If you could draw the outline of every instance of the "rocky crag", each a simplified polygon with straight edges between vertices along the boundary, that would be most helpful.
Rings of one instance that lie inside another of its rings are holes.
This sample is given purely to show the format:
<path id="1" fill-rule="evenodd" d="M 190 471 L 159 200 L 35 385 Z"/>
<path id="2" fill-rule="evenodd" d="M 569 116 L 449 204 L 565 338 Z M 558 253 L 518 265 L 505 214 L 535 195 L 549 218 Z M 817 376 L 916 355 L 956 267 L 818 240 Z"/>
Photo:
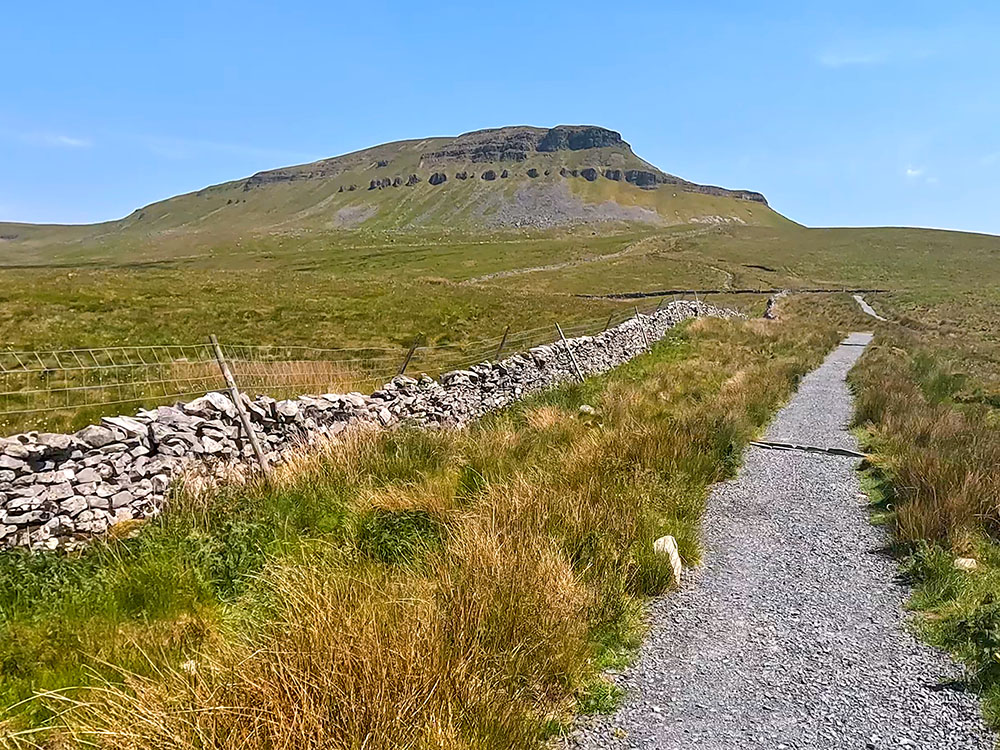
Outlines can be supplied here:
<path id="1" fill-rule="evenodd" d="M 473 131 L 451 139 L 442 147 L 420 152 L 419 165 L 428 167 L 425 174 L 410 173 L 408 178 L 398 174 L 378 175 L 370 180 L 369 190 L 414 185 L 425 178 L 434 186 L 446 182 L 447 174 L 437 168 L 449 162 L 464 164 L 526 163 L 532 155 L 594 151 L 594 165 L 579 168 L 560 168 L 558 174 L 562 177 L 580 177 L 592 182 L 602 177 L 652 190 L 664 184 L 688 192 L 733 198 L 768 205 L 765 197 L 757 191 L 735 190 L 694 183 L 655 169 L 604 168 L 602 150 L 608 149 L 635 158 L 630 146 L 618 132 L 595 126 L 558 126 L 547 130 L 524 126 Z M 243 182 L 243 190 L 248 191 L 268 185 L 305 180 L 335 179 L 364 166 L 377 169 L 392 167 L 393 159 L 376 159 L 368 166 L 351 154 L 300 166 L 258 172 Z M 476 171 L 461 169 L 453 172 L 452 176 L 461 180 L 477 178 Z M 489 181 L 496 179 L 497 171 L 488 169 L 478 174 L 481 179 Z M 530 167 L 523 170 L 526 176 L 534 179 L 540 175 L 538 168 Z M 500 177 L 505 178 L 513 173 L 505 168 Z"/>
<path id="2" fill-rule="evenodd" d="M 135 416 L 108 417 L 71 435 L 28 433 L 0 440 L 0 546 L 39 549 L 73 548 L 122 521 L 152 517 L 162 511 L 173 481 L 194 464 L 211 469 L 250 461 L 253 453 L 233 402 L 223 393 L 213 392 L 192 401 L 138 412 Z M 676 301 L 649 315 L 631 319 L 596 336 L 586 336 L 535 348 L 503 359 L 444 374 L 439 378 L 398 376 L 373 394 L 329 394 L 277 401 L 269 397 L 240 395 L 254 430 L 271 462 L 280 462 L 286 449 L 337 435 L 350 428 L 390 428 L 404 423 L 429 428 L 457 427 L 525 396 L 576 377 L 571 352 L 583 374 L 598 374 L 628 361 L 682 320 L 696 316 L 734 317 L 737 313 L 696 302 Z"/>

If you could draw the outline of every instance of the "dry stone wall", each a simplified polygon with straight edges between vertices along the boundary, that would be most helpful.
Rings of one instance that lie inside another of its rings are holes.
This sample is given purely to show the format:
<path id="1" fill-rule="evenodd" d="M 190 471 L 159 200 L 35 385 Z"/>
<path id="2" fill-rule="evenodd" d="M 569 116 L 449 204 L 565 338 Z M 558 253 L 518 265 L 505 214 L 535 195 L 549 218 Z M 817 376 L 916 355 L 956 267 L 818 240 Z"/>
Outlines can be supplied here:
<path id="1" fill-rule="evenodd" d="M 108 417 L 73 434 L 28 433 L 0 440 L 0 547 L 28 547 L 34 549 L 73 548 L 121 521 L 148 518 L 162 511 L 173 480 L 195 463 L 210 468 L 251 461 L 253 453 L 233 402 L 224 393 L 212 392 L 190 402 L 144 410 L 133 416 Z M 495 362 L 487 362 L 444 374 L 439 378 L 398 376 L 374 393 L 329 394 L 278 401 L 265 396 L 241 396 L 255 432 L 271 462 L 280 462 L 285 449 L 362 426 L 389 428 L 403 423 L 430 428 L 457 427 L 530 394 L 575 378 L 569 347 L 584 374 L 598 374 L 620 365 L 646 350 L 646 339 L 657 340 L 681 320 L 696 316 L 732 317 L 740 314 L 697 302 L 676 301 L 594 336 L 585 336 L 538 347 Z"/>

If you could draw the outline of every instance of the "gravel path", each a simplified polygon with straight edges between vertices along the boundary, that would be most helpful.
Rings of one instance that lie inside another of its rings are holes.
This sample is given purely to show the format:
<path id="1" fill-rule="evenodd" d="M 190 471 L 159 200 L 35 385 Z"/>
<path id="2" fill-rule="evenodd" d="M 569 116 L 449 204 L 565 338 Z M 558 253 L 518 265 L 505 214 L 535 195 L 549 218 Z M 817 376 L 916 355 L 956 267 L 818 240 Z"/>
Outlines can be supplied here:
<path id="1" fill-rule="evenodd" d="M 615 715 L 583 719 L 570 745 L 581 748 L 656 748 L 660 750 L 737 750 L 741 748 L 929 748 L 955 750 L 992 747 L 992 738 L 983 725 L 975 695 L 944 686 L 961 675 L 948 658 L 916 641 L 905 629 L 904 588 L 894 582 L 895 565 L 884 553 L 884 533 L 870 525 L 855 466 L 857 459 L 750 447 L 738 477 L 713 489 L 703 522 L 704 565 L 691 575 L 680 592 L 654 601 L 650 612 L 651 630 L 636 665 L 613 678 L 627 690 L 625 701 Z M 802 382 L 797 395 L 775 418 L 766 439 L 822 446 L 857 447 L 845 427 L 851 412 L 851 399 L 844 378 L 864 346 L 840 346 Z M 867 343 L 871 336 L 854 333 L 848 343 Z"/>
<path id="2" fill-rule="evenodd" d="M 886 321 L 886 318 L 878 314 L 870 304 L 859 294 L 852 295 L 853 297 L 864 313 L 881 321 Z"/>

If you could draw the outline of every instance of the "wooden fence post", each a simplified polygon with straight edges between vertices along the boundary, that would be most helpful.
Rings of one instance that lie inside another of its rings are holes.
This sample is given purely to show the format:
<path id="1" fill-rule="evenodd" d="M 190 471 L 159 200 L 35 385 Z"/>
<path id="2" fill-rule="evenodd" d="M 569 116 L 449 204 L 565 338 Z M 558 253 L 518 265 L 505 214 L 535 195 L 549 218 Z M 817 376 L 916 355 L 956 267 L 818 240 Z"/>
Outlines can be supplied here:
<path id="1" fill-rule="evenodd" d="M 216 336 L 212 334 L 210 339 L 216 358 L 241 422 L 243 428 L 247 435 L 259 466 L 265 477 L 269 477 L 271 472 L 267 459 L 253 430 L 251 422 L 242 402 L 241 395 L 231 371 L 225 358 Z"/>
<path id="2" fill-rule="evenodd" d="M 578 378 L 581 383 L 584 381 L 584 377 L 574 354 L 563 332 L 559 323 L 555 323 L 556 327 L 561 339 L 566 346 L 568 352 L 575 371 Z"/>
<path id="3" fill-rule="evenodd" d="M 418 347 L 418 343 L 419 339 L 415 339 L 413 343 L 408 351 L 402 364 L 399 370 L 398 375 L 403 375 L 408 366 L 415 351 Z"/>
<path id="4" fill-rule="evenodd" d="M 501 353 L 506 343 L 510 328 L 509 323 L 506 327 L 501 340 L 495 353 L 494 358 L 494 362 L 498 361 Z"/>
<path id="5" fill-rule="evenodd" d="M 614 315 L 614 311 L 612 311 L 609 315 L 608 319 L 604 328 L 603 331 L 606 332 L 609 328 Z"/>
<path id="6" fill-rule="evenodd" d="M 642 335 L 647 351 L 650 347 L 650 343 L 643 323 L 637 306 L 635 306 L 635 318 L 642 334 Z"/>

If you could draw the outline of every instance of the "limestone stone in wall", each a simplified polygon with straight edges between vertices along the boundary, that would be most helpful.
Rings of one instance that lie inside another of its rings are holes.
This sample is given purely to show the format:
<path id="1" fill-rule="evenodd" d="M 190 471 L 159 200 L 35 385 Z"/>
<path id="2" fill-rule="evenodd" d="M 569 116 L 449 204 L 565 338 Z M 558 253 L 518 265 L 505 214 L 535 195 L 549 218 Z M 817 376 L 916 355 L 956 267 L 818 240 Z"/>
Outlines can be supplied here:
<path id="1" fill-rule="evenodd" d="M 32 432 L 0 440 L 0 547 L 71 548 L 125 520 L 148 518 L 162 511 L 172 481 L 189 466 L 242 466 L 254 456 L 232 400 L 223 393 L 213 392 L 189 402 L 143 410 L 132 416 L 108 417 L 71 435 Z M 657 340 L 680 321 L 698 315 L 729 317 L 739 314 L 695 302 L 679 301 L 598 334 L 540 346 L 493 363 L 487 362 L 444 374 L 440 378 L 397 376 L 373 393 L 325 394 L 278 401 L 270 397 L 240 395 L 253 429 L 270 461 L 279 463 L 288 448 L 359 427 L 389 428 L 404 423 L 430 428 L 459 427 L 528 395 L 576 378 L 568 349 L 572 351 L 585 376 L 608 371 L 646 350 L 646 339 Z"/>

